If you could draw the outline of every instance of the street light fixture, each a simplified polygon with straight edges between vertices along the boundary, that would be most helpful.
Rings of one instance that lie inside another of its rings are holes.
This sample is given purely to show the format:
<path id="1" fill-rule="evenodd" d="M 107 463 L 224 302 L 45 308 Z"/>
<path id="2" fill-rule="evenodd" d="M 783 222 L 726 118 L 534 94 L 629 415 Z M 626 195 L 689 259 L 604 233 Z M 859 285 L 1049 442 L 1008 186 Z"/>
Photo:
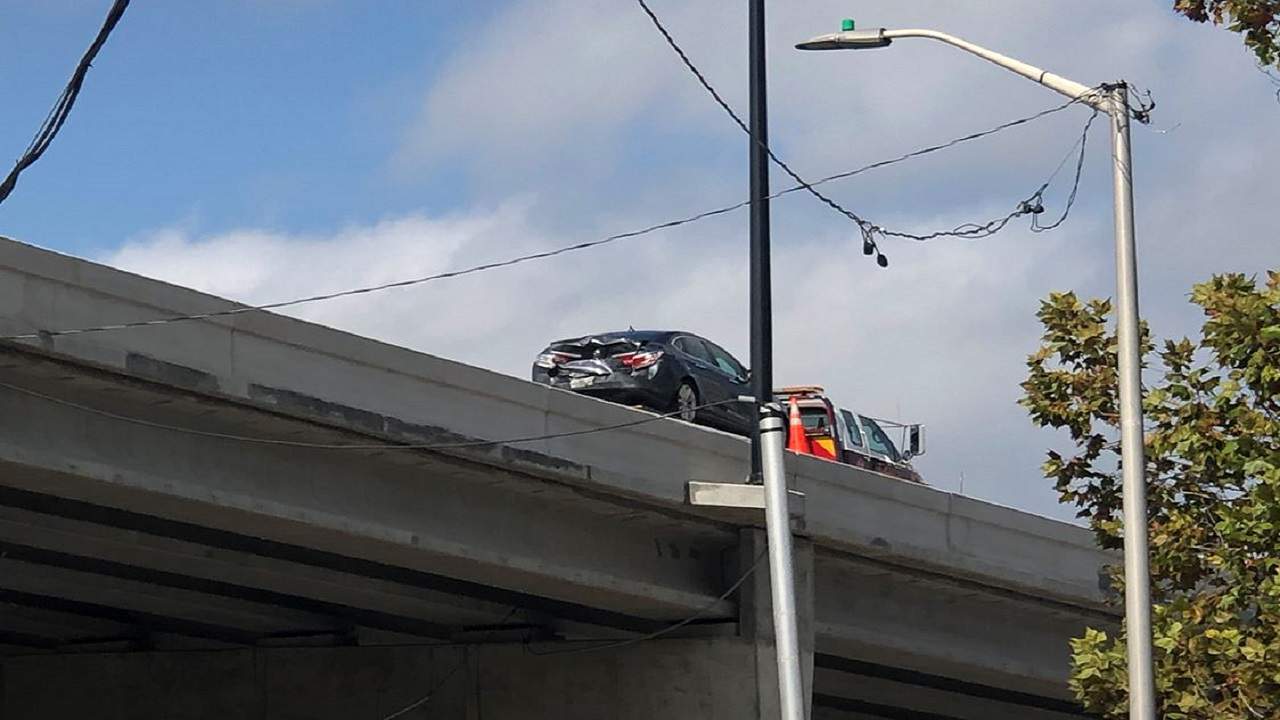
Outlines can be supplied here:
<path id="1" fill-rule="evenodd" d="M 1122 82 L 1098 88 L 1089 87 L 942 32 L 926 29 L 886 29 L 856 30 L 853 20 L 844 20 L 841 32 L 818 36 L 795 46 L 803 50 L 865 49 L 886 47 L 899 38 L 926 38 L 952 45 L 1108 114 L 1111 118 L 1114 167 L 1114 191 L 1117 291 L 1118 363 L 1123 491 L 1126 628 L 1131 720 L 1156 720 L 1151 641 L 1146 492 L 1140 378 L 1140 339 L 1133 216 L 1128 87 Z"/>

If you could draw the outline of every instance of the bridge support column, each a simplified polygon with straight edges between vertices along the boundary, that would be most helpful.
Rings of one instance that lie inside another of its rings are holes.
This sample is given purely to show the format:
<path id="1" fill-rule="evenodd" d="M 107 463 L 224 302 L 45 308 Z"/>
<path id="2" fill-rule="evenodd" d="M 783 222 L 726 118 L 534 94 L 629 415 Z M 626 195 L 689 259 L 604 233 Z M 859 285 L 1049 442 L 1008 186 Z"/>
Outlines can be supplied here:
<path id="1" fill-rule="evenodd" d="M 757 695 L 757 719 L 762 720 L 775 720 L 781 716 L 776 655 L 775 651 L 769 566 L 766 558 L 761 560 L 753 575 L 744 583 L 739 595 L 739 626 L 742 635 L 754 648 Z M 814 640 L 814 551 L 812 541 L 796 535 L 793 539 L 793 548 L 797 614 L 805 698 L 806 718 L 812 715 Z M 740 531 L 739 567 L 744 571 L 767 551 L 767 538 L 764 529 L 746 528 Z"/>

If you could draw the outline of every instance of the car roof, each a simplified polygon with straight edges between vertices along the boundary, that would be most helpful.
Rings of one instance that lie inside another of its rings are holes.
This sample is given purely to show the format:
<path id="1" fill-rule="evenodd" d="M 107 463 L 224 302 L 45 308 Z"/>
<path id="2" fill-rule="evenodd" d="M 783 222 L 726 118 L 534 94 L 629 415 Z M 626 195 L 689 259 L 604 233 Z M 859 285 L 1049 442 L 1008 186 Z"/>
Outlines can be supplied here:
<path id="1" fill-rule="evenodd" d="M 622 331 L 616 331 L 584 334 L 579 336 L 554 341 L 553 344 L 572 342 L 586 338 L 617 339 L 631 339 L 644 342 L 664 341 L 677 334 L 691 334 L 678 331 L 638 330 L 626 330 Z"/>

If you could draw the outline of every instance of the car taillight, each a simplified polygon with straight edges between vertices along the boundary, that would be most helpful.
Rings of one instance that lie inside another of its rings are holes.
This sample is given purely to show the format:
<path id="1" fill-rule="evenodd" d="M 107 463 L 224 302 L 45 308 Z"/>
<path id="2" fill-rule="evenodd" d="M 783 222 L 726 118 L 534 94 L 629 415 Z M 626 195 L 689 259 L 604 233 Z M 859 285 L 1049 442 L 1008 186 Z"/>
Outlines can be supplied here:
<path id="1" fill-rule="evenodd" d="M 551 368 L 563 364 L 573 358 L 572 354 L 556 351 L 540 353 L 535 361 L 535 365 L 546 368 Z"/>
<path id="2" fill-rule="evenodd" d="M 663 351 L 647 351 L 643 352 L 635 352 L 623 353 L 612 357 L 624 366 L 631 369 L 641 369 L 654 365 L 660 360 L 663 355 Z"/>

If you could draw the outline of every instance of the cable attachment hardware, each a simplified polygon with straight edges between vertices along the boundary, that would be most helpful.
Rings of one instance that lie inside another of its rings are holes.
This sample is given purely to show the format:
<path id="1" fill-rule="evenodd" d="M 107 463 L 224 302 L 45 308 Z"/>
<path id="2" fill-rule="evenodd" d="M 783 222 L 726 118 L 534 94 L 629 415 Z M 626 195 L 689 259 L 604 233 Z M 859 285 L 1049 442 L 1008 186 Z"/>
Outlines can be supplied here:
<path id="1" fill-rule="evenodd" d="M 1023 215 L 1029 214 L 1036 215 L 1042 214 L 1045 210 L 1041 197 L 1038 193 L 1037 195 L 1022 201 L 1019 205 L 1018 210 L 1018 214 Z"/>

